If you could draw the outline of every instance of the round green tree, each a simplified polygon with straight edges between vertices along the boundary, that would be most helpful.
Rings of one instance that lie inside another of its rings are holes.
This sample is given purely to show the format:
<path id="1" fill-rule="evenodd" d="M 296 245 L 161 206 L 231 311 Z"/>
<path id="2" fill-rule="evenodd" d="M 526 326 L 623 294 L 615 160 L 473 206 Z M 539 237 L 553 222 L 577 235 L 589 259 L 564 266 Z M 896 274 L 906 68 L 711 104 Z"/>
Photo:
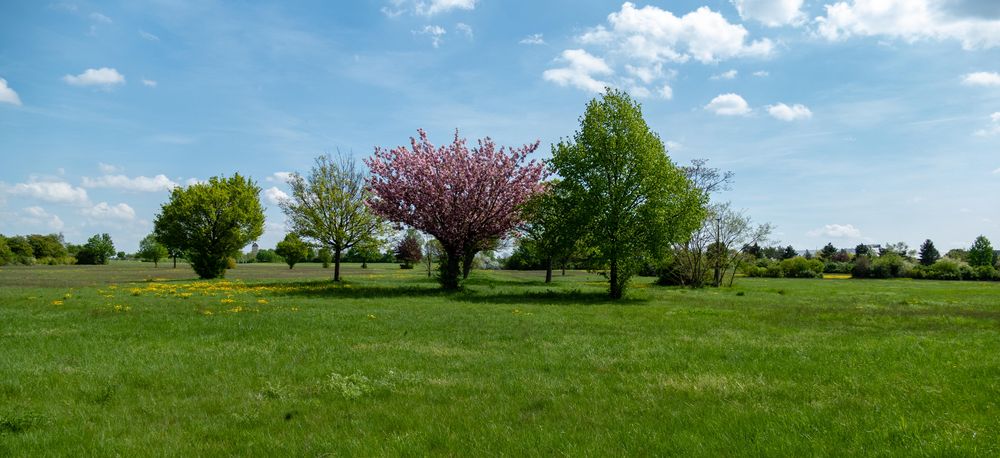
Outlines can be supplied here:
<path id="1" fill-rule="evenodd" d="M 968 262 L 972 267 L 993 266 L 994 262 L 995 254 L 990 242 L 985 236 L 980 235 L 975 240 L 973 245 L 968 251 Z"/>
<path id="2" fill-rule="evenodd" d="M 657 134 L 651 131 L 642 116 L 640 105 L 623 91 L 607 89 L 603 96 L 589 103 L 573 138 L 554 145 L 551 166 L 562 179 L 557 185 L 575 208 L 580 209 L 587 239 L 609 266 L 610 297 L 616 299 L 622 297 L 625 287 L 643 259 L 662 259 L 672 243 L 686 240 L 701 223 L 707 198 L 668 157 L 663 143 Z"/>
<path id="3" fill-rule="evenodd" d="M 231 178 L 211 177 L 208 182 L 196 184 L 184 188 L 178 187 L 173 189 L 169 201 L 163 205 L 154 222 L 156 238 L 166 245 L 185 252 L 195 272 L 204 280 L 224 276 L 228 258 L 237 256 L 242 248 L 262 235 L 265 217 L 259 197 L 261 189 L 251 180 L 235 173 Z"/>
<path id="4" fill-rule="evenodd" d="M 284 240 L 278 243 L 275 250 L 276 254 L 282 257 L 292 270 L 295 264 L 307 258 L 309 250 L 309 246 L 295 233 L 290 233 L 285 236 Z"/>
<path id="5" fill-rule="evenodd" d="M 141 260 L 154 263 L 154 267 L 158 267 L 158 262 L 168 256 L 168 249 L 157 241 L 155 234 L 148 235 L 140 241 L 139 250 L 136 254 Z"/>

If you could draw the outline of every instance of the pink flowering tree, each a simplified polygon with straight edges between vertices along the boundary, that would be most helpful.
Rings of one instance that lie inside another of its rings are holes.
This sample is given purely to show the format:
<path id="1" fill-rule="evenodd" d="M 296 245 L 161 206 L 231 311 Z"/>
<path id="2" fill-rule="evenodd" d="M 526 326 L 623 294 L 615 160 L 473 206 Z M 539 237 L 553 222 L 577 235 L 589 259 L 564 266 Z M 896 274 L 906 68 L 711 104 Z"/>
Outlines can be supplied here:
<path id="1" fill-rule="evenodd" d="M 376 147 L 374 155 L 366 161 L 371 171 L 369 185 L 373 196 L 368 203 L 372 211 L 390 221 L 405 224 L 432 235 L 440 242 L 446 257 L 440 276 L 441 285 L 446 289 L 458 289 L 463 260 L 469 260 L 486 245 L 504 235 L 521 222 L 519 207 L 542 188 L 541 181 L 546 175 L 544 164 L 534 160 L 526 163 L 526 156 L 538 149 L 539 141 L 518 148 L 498 147 L 490 138 L 480 139 L 477 147 L 469 149 L 456 130 L 454 142 L 435 148 L 423 130 L 418 130 L 419 139 L 411 138 L 411 148 L 401 146 L 391 150 Z"/>

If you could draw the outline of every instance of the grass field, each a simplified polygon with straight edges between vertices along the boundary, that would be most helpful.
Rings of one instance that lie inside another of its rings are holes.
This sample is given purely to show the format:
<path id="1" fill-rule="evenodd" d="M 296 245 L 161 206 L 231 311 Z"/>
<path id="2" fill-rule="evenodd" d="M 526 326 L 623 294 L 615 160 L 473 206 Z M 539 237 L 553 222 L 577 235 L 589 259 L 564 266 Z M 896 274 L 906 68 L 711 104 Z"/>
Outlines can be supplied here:
<path id="1" fill-rule="evenodd" d="M 640 278 L 624 301 L 608 303 L 600 276 L 575 271 L 545 286 L 540 273 L 475 272 L 464 292 L 444 295 L 424 273 L 386 265 L 346 268 L 344 285 L 328 283 L 331 271 L 307 264 L 292 271 L 277 265 L 245 265 L 230 272 L 228 281 L 198 282 L 186 266 L 176 269 L 121 262 L 103 267 L 0 267 L 0 456 L 45 455 L 303 455 L 724 455 L 867 455 L 1000 456 L 1000 284 L 970 282 L 738 279 L 734 288 L 696 291 L 657 287 Z"/>

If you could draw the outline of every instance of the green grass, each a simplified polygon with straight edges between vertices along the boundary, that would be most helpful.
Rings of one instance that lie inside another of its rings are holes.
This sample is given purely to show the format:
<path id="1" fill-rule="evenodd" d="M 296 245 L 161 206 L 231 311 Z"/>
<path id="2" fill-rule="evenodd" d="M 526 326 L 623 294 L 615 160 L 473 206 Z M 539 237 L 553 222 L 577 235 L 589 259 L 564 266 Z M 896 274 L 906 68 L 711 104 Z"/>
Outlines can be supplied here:
<path id="1" fill-rule="evenodd" d="M 314 266 L 246 265 L 229 272 L 230 282 L 193 282 L 191 271 L 120 262 L 106 267 L 0 267 L 0 455 L 495 455 L 948 455 L 999 456 L 1000 448 L 1000 285 L 970 282 L 738 279 L 735 288 L 697 291 L 657 287 L 640 278 L 624 302 L 608 303 L 601 277 L 576 271 L 545 286 L 540 273 L 475 272 L 465 292 L 444 295 L 421 271 L 401 271 L 396 266 L 346 267 L 344 286 L 325 281 L 333 272 Z"/>

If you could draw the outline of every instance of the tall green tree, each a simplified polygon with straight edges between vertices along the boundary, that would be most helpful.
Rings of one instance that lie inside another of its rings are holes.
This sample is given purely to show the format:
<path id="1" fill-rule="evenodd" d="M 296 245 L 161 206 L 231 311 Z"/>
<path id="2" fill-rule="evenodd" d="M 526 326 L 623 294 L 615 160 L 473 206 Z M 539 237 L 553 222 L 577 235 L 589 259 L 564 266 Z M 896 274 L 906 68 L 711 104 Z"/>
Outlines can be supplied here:
<path id="1" fill-rule="evenodd" d="M 87 243 L 82 246 L 80 250 L 76 255 L 78 264 L 103 265 L 108 264 L 109 261 L 116 253 L 113 242 L 109 234 L 105 233 L 101 234 L 96 234 L 88 239 Z"/>
<path id="2" fill-rule="evenodd" d="M 386 226 L 382 219 L 371 212 L 366 203 L 371 196 L 366 186 L 366 173 L 350 158 L 341 155 L 335 160 L 328 154 L 317 158 L 308 176 L 304 177 L 298 173 L 294 173 L 288 182 L 292 192 L 290 198 L 280 203 L 292 229 L 303 237 L 331 249 L 334 263 L 334 281 L 340 281 L 340 267 L 343 254 L 356 245 L 368 244 L 382 237 L 386 230 Z"/>
<path id="3" fill-rule="evenodd" d="M 155 237 L 168 248 L 184 252 L 198 276 L 204 279 L 223 277 L 228 266 L 228 258 L 237 256 L 241 249 L 262 235 L 265 218 L 259 196 L 261 189 L 255 182 L 235 173 L 231 178 L 211 177 L 208 182 L 195 184 L 185 188 L 177 187 L 172 190 L 170 200 L 163 205 L 154 222 Z"/>
<path id="4" fill-rule="evenodd" d="M 7 243 L 7 239 L 2 235 L 0 235 L 0 265 L 6 265 L 14 262 L 15 258 L 14 253 L 10 249 Z"/>
<path id="5" fill-rule="evenodd" d="M 825 261 L 830 261 L 837 252 L 838 251 L 831 242 L 824 246 L 818 254 L 821 259 Z"/>
<path id="6" fill-rule="evenodd" d="M 919 261 L 921 265 L 928 266 L 932 265 L 940 258 L 940 254 L 930 239 L 926 239 L 921 246 L 919 250 Z"/>
<path id="7" fill-rule="evenodd" d="M 562 179 L 558 185 L 573 205 L 580 210 L 588 242 L 609 265 L 609 296 L 613 299 L 621 298 L 628 283 L 643 259 L 662 259 L 672 243 L 687 239 L 700 224 L 704 215 L 707 198 L 668 157 L 663 142 L 649 128 L 642 116 L 641 107 L 625 92 L 609 88 L 601 97 L 590 102 L 573 138 L 554 145 L 551 166 Z"/>
<path id="8" fill-rule="evenodd" d="M 551 283 L 555 261 L 565 265 L 573 254 L 582 235 L 581 213 L 566 193 L 567 187 L 558 186 L 560 180 L 553 180 L 544 184 L 544 190 L 532 196 L 522 207 L 523 222 L 519 228 L 527 235 L 528 240 L 522 246 L 526 248 L 530 247 L 543 261 L 545 272 L 545 283 Z"/>
<path id="9" fill-rule="evenodd" d="M 165 247 L 157 241 L 155 234 L 149 234 L 140 241 L 139 250 L 136 255 L 142 260 L 154 263 L 154 267 L 158 267 L 158 261 L 167 257 L 169 253 L 166 247 Z"/>
<path id="10" fill-rule="evenodd" d="M 294 265 L 307 258 L 309 250 L 309 246 L 295 233 L 288 233 L 282 241 L 277 244 L 275 251 L 276 254 L 282 257 L 289 266 L 289 269 L 293 269 Z"/>
<path id="11" fill-rule="evenodd" d="M 980 234 L 975 240 L 972 246 L 968 251 L 967 258 L 970 265 L 974 267 L 985 266 L 994 266 L 995 254 L 989 240 L 984 236 Z"/>

